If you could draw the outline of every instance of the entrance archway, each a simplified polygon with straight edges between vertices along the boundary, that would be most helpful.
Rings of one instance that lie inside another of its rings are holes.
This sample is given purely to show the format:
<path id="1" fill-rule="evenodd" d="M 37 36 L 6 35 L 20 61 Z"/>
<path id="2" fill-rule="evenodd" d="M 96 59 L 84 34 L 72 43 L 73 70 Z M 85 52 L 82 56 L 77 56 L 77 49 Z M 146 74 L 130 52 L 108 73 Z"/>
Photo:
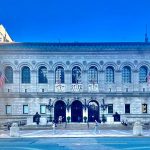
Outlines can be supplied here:
<path id="1" fill-rule="evenodd" d="M 62 116 L 62 122 L 65 122 L 66 120 L 66 104 L 62 101 L 60 100 L 55 103 L 54 112 L 54 118 L 57 123 L 58 121 L 59 116 Z"/>
<path id="2" fill-rule="evenodd" d="M 97 101 L 92 100 L 92 101 L 89 102 L 88 113 L 88 121 L 90 122 L 94 122 L 95 120 L 99 121 L 99 105 Z"/>
<path id="3" fill-rule="evenodd" d="M 71 108 L 71 121 L 74 122 L 82 122 L 83 118 L 83 116 L 82 103 L 80 101 L 76 100 L 72 103 Z"/>

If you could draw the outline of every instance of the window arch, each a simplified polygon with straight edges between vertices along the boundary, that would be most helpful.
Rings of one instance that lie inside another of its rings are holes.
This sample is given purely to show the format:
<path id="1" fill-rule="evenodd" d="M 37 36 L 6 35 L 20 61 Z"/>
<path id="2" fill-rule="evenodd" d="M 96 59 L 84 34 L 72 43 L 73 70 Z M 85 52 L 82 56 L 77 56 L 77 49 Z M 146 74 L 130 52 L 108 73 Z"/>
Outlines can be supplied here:
<path id="1" fill-rule="evenodd" d="M 80 67 L 76 66 L 74 68 L 73 66 L 72 73 L 72 83 L 76 84 L 81 83 L 81 71 Z"/>
<path id="2" fill-rule="evenodd" d="M 147 82 L 147 78 L 148 70 L 146 66 L 141 66 L 139 70 L 139 83 L 143 83 Z"/>
<path id="3" fill-rule="evenodd" d="M 12 83 L 13 83 L 13 71 L 12 67 L 8 66 L 5 68 L 5 83 L 9 83 L 7 84 Z"/>
<path id="4" fill-rule="evenodd" d="M 98 71 L 96 67 L 95 66 L 91 66 L 88 71 L 88 81 L 90 84 L 97 83 L 98 83 Z"/>
<path id="5" fill-rule="evenodd" d="M 125 66 L 124 68 L 123 66 L 122 73 L 122 82 L 125 83 L 131 83 L 131 68 L 129 66 Z"/>
<path id="6" fill-rule="evenodd" d="M 22 83 L 30 83 L 30 68 L 26 66 L 25 66 L 23 67 L 22 68 L 22 77 L 21 80 L 22 78 Z"/>
<path id="7" fill-rule="evenodd" d="M 39 83 L 48 83 L 47 76 L 47 68 L 45 66 L 41 66 L 38 71 L 38 79 Z"/>
<path id="8" fill-rule="evenodd" d="M 55 70 L 55 83 L 58 84 L 63 84 L 64 82 L 64 68 L 62 66 L 58 66 Z"/>
<path id="9" fill-rule="evenodd" d="M 114 83 L 114 68 L 110 66 L 109 65 L 106 69 L 106 83 Z"/>

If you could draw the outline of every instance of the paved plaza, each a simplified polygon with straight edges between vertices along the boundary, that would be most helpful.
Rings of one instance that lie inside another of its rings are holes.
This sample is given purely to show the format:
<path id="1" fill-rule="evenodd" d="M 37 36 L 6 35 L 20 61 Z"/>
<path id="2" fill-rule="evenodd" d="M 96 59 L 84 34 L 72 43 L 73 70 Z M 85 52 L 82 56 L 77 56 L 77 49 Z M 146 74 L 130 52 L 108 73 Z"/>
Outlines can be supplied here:
<path id="1" fill-rule="evenodd" d="M 0 132 L 0 150 L 13 150 L 11 149 L 20 150 L 78 150 L 76 149 L 83 150 L 136 150 L 149 150 L 150 148 L 150 130 L 143 130 L 143 136 L 134 137 L 132 131 L 133 130 L 97 130 L 99 131 L 91 130 L 59 130 L 55 129 L 57 130 L 21 130 L 20 132 L 20 136 L 16 138 L 14 137 L 10 137 L 9 132 L 9 130 L 6 131 L 2 130 Z"/>
<path id="2" fill-rule="evenodd" d="M 112 129 L 114 130 L 96 130 L 98 131 L 92 130 L 21 130 L 20 133 L 20 138 L 33 138 L 38 137 L 36 138 L 45 137 L 66 137 L 64 138 L 69 137 L 133 137 L 133 130 L 116 130 Z M 9 131 L 0 130 L 0 138 L 10 138 Z M 150 130 L 143 130 L 143 136 L 141 137 L 150 137 Z"/>
<path id="3" fill-rule="evenodd" d="M 10 138 L 0 139 L 0 149 L 3 150 L 149 150 L 150 148 L 150 137 L 134 138 L 136 137 L 124 137 L 120 138 L 116 137 L 101 137 L 85 138 L 81 138 L 78 137 L 74 138 Z"/>

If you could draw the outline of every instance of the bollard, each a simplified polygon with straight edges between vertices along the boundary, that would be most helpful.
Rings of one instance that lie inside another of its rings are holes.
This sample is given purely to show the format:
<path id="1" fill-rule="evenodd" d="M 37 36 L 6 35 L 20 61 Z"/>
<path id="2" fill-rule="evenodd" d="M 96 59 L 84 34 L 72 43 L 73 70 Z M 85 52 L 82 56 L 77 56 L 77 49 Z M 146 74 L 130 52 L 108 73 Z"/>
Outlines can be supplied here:
<path id="1" fill-rule="evenodd" d="M 136 136 L 142 136 L 143 134 L 143 129 L 140 121 L 136 121 L 134 124 L 133 129 L 133 135 Z"/>
<path id="2" fill-rule="evenodd" d="M 13 123 L 11 127 L 10 128 L 10 136 L 13 137 L 19 137 L 20 136 L 18 124 L 17 123 Z"/>

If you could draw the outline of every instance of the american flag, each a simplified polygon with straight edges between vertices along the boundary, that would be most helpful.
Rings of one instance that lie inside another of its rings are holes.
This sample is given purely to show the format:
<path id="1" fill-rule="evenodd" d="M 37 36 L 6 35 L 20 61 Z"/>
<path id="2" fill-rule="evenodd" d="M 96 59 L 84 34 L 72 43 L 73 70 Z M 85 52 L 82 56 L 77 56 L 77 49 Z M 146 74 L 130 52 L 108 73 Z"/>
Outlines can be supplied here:
<path id="1" fill-rule="evenodd" d="M 0 74 L 0 88 L 2 88 L 5 82 L 5 77 L 2 73 L 1 71 Z"/>

